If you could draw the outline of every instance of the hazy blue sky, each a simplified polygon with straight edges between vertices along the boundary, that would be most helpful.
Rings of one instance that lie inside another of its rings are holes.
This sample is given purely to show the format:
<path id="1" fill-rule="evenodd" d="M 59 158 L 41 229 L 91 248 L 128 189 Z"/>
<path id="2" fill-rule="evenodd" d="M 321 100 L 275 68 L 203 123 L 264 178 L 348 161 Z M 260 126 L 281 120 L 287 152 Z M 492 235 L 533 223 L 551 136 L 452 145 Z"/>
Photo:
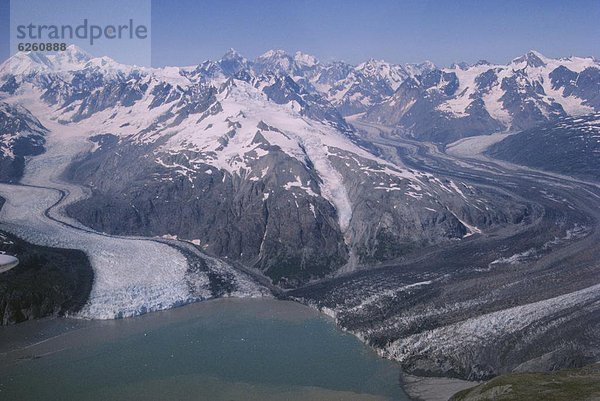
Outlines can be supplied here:
<path id="1" fill-rule="evenodd" d="M 371 57 L 385 59 L 392 62 L 418 62 L 428 59 L 440 65 L 447 65 L 455 61 L 474 62 L 482 58 L 494 62 L 505 62 L 531 49 L 536 49 L 549 56 L 588 55 L 600 58 L 600 0 L 469 1 L 415 1 L 301 0 L 297 1 L 269 0 L 221 0 L 217 1 L 179 0 L 153 0 L 152 5 L 152 62 L 155 66 L 196 64 L 206 59 L 217 59 L 231 46 L 251 59 L 271 48 L 282 48 L 290 52 L 298 50 L 313 54 L 323 60 L 339 59 L 355 63 Z M 0 49 L 0 59 L 7 57 L 8 17 L 8 0 L 0 0 L 0 36 L 4 39 Z"/>

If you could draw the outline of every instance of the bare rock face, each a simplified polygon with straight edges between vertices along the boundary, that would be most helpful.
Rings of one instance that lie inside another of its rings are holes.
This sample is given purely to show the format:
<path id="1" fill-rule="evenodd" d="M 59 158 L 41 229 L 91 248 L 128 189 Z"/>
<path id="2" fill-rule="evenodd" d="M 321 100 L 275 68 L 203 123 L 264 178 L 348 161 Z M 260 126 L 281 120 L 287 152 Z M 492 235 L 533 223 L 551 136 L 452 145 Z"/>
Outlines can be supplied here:
<path id="1" fill-rule="evenodd" d="M 23 173 L 26 156 L 34 156 L 44 152 L 45 135 L 47 131 L 40 123 L 28 110 L 23 107 L 10 105 L 4 102 L 0 102 L 0 181 L 9 182 L 18 182 Z"/>
<path id="2" fill-rule="evenodd" d="M 51 248 L 33 245 L 6 233 L 0 233 L 0 251 L 19 256 L 19 265 L 8 271 L 0 273 L 0 325 L 8 325 L 39 318 L 77 312 L 84 305 L 88 298 L 92 287 L 93 273 L 90 263 L 83 252 L 76 250 Z"/>
<path id="3" fill-rule="evenodd" d="M 600 181 L 600 143 L 597 139 L 600 132 L 600 112 L 577 117 L 564 117 L 553 123 L 544 124 L 534 128 L 517 133 L 490 147 L 487 153 L 496 158 L 535 168 L 586 179 Z"/>
<path id="4" fill-rule="evenodd" d="M 258 173 L 267 170 L 273 172 L 260 180 L 244 179 L 224 173 L 207 164 L 200 168 L 202 172 L 190 180 L 184 177 L 156 181 L 147 179 L 153 176 L 170 177 L 171 171 L 154 163 L 138 164 L 133 175 L 112 179 L 103 179 L 116 171 L 131 171 L 131 157 L 138 152 L 143 161 L 143 149 L 118 147 L 128 158 L 118 158 L 114 147 L 104 145 L 93 157 L 72 165 L 71 178 L 77 181 L 94 183 L 93 197 L 72 206 L 68 211 L 92 227 L 120 234 L 136 233 L 149 236 L 175 234 L 182 238 L 199 239 L 203 250 L 212 254 L 234 259 L 262 270 L 278 283 L 297 283 L 329 273 L 346 262 L 347 252 L 336 218 L 335 207 L 316 195 L 319 190 L 316 176 L 302 164 L 274 149 L 253 168 Z M 287 190 L 283 187 L 297 178 L 308 185 L 316 196 L 307 196 L 301 188 Z M 185 162 L 184 158 L 170 157 L 169 162 Z M 118 197 L 110 196 L 118 192 Z"/>

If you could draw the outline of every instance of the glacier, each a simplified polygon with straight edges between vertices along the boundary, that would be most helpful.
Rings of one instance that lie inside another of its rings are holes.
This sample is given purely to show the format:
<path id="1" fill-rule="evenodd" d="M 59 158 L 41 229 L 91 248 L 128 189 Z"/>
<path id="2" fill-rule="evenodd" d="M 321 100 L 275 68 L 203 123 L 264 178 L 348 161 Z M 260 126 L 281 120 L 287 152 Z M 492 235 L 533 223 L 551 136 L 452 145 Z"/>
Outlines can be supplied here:
<path id="1" fill-rule="evenodd" d="M 62 125 L 51 118 L 53 111 L 50 107 L 21 98 L 19 101 L 27 105 L 49 131 L 45 154 L 29 159 L 20 185 L 0 184 L 0 196 L 6 200 L 0 212 L 0 228 L 34 244 L 53 247 L 81 249 L 87 254 L 94 271 L 94 282 L 89 301 L 75 316 L 80 318 L 111 319 L 137 315 L 147 312 L 171 308 L 185 303 L 212 298 L 208 273 L 196 270 L 191 274 L 189 257 L 166 241 L 131 237 L 111 236 L 88 228 L 65 214 L 64 207 L 89 195 L 89 190 L 64 181 L 61 176 L 68 164 L 81 153 L 91 150 L 94 144 L 86 139 L 88 133 L 81 125 Z M 225 263 L 197 252 L 195 256 L 204 258 L 210 270 L 228 274 L 236 289 L 228 295 L 257 297 L 269 295 L 269 291 Z"/>

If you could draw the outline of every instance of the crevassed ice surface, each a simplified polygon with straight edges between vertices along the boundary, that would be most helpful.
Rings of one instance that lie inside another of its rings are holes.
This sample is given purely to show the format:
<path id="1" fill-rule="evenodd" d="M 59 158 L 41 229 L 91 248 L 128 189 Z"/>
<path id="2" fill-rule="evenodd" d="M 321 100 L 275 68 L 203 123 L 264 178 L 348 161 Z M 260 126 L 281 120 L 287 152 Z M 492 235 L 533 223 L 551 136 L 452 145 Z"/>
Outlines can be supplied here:
<path id="1" fill-rule="evenodd" d="M 186 257 L 176 249 L 166 244 L 144 239 L 110 236 L 95 232 L 61 213 L 65 206 L 85 196 L 85 189 L 62 181 L 60 175 L 71 160 L 91 146 L 86 137 L 76 126 L 63 126 L 43 117 L 47 112 L 28 105 L 34 113 L 51 132 L 47 138 L 47 152 L 29 160 L 21 183 L 45 188 L 0 184 L 0 195 L 7 200 L 0 213 L 0 228 L 16 235 L 34 244 L 55 247 L 81 249 L 87 254 L 94 270 L 94 282 L 89 301 L 77 315 L 87 318 L 112 318 L 136 315 L 143 312 L 168 308 L 190 300 L 207 298 L 211 296 L 208 276 L 200 271 L 193 274 L 194 295 L 189 288 L 188 263 Z M 236 275 L 244 295 L 255 295 L 260 292 L 258 287 Z M 49 216 L 58 220 L 53 220 L 45 216 L 45 211 L 61 199 L 59 189 L 65 191 L 67 196 L 59 205 L 48 212 Z M 79 228 L 70 227 L 65 222 Z"/>

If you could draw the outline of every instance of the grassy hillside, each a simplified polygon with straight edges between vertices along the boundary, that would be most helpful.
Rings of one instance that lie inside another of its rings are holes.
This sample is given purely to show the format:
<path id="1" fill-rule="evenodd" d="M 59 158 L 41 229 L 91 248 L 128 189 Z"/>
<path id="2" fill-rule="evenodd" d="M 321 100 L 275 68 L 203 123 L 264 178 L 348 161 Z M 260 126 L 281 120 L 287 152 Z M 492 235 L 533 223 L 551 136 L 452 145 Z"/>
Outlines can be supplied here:
<path id="1" fill-rule="evenodd" d="M 545 373 L 517 373 L 502 375 L 478 386 L 459 392 L 449 400 L 454 401 L 528 401 L 536 400 L 543 401 L 587 401 L 600 400 L 600 363 L 579 369 L 571 369 Z"/>

